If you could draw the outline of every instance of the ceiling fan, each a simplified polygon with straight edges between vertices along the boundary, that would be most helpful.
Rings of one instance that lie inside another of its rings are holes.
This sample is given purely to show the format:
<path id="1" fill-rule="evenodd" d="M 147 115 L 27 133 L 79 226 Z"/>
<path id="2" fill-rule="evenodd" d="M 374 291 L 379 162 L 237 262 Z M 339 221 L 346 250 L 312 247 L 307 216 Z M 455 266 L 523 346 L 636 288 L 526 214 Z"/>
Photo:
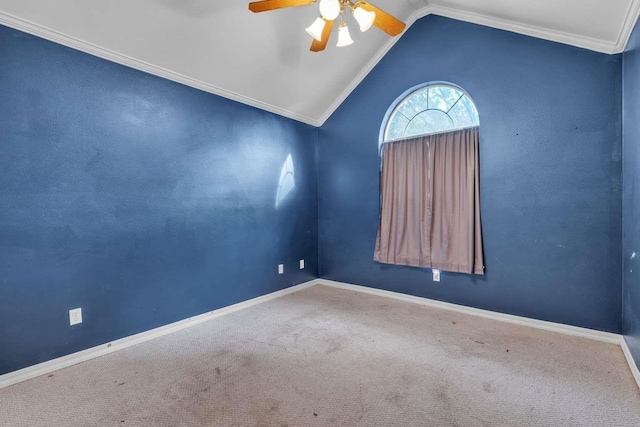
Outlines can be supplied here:
<path id="1" fill-rule="evenodd" d="M 305 31 L 314 38 L 310 50 L 316 53 L 325 49 L 336 19 L 340 17 L 337 47 L 342 47 L 353 43 L 343 16 L 344 10 L 350 8 L 362 32 L 367 31 L 373 24 L 391 36 L 396 36 L 402 33 L 405 27 L 404 23 L 386 12 L 363 0 L 319 0 L 320 16 Z M 296 6 L 302 6 L 316 3 L 317 0 L 262 0 L 249 3 L 249 10 L 255 13 Z"/>

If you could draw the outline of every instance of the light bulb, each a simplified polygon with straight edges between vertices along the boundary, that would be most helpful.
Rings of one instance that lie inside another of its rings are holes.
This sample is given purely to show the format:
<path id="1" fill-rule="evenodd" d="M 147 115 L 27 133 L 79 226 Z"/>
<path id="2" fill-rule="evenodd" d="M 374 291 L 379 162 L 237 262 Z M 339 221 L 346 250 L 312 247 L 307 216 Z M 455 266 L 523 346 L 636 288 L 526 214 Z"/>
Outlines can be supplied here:
<path id="1" fill-rule="evenodd" d="M 317 41 L 321 41 L 323 29 L 324 29 L 326 21 L 321 17 L 318 17 L 310 26 L 305 29 L 305 31 Z"/>
<path id="2" fill-rule="evenodd" d="M 342 21 L 339 26 L 338 41 L 336 45 L 338 47 L 342 47 L 350 45 L 354 42 L 351 37 L 349 31 L 348 27 L 344 21 Z"/>
<path id="3" fill-rule="evenodd" d="M 320 0 L 319 9 L 321 14 L 324 19 L 328 21 L 336 19 L 340 13 L 341 7 L 339 0 Z"/>
<path id="4" fill-rule="evenodd" d="M 361 32 L 367 31 L 373 24 L 375 20 L 376 15 L 374 11 L 367 11 L 359 6 L 352 9 L 353 15 L 359 24 Z"/>

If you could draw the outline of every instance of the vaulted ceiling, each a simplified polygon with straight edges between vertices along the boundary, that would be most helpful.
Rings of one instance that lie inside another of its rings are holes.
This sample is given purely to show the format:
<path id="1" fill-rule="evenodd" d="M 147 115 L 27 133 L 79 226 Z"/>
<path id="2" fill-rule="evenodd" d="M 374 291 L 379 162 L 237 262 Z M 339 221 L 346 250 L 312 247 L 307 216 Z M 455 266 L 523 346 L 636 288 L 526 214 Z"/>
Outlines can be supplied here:
<path id="1" fill-rule="evenodd" d="M 255 14 L 249 11 L 244 0 L 0 0 L 0 23 L 101 57 L 316 126 L 323 123 L 401 36 L 392 38 L 376 28 L 360 33 L 351 17 L 347 17 L 355 44 L 342 48 L 335 47 L 336 29 L 326 50 L 318 54 L 308 51 L 312 39 L 303 31 L 318 15 L 317 4 Z M 404 21 L 408 27 L 421 17 L 434 14 L 489 26 L 611 54 L 623 51 L 640 11 L 640 0 L 370 0 L 377 6 Z"/>

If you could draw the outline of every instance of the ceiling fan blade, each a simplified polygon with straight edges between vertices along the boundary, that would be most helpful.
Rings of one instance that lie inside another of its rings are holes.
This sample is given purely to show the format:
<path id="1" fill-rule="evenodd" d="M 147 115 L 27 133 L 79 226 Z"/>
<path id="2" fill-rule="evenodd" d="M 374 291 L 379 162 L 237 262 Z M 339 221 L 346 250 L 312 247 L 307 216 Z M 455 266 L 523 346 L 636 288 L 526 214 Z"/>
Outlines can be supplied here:
<path id="1" fill-rule="evenodd" d="M 325 49 L 329 39 L 335 21 L 331 20 L 326 22 L 321 35 L 321 41 L 313 40 L 310 50 L 314 52 L 319 52 Z"/>
<path id="2" fill-rule="evenodd" d="M 249 10 L 255 13 L 290 7 L 308 5 L 316 2 L 316 0 L 263 0 L 249 3 Z"/>
<path id="3" fill-rule="evenodd" d="M 384 11 L 371 4 L 363 1 L 360 5 L 364 10 L 375 12 L 376 16 L 373 24 L 391 36 L 396 36 L 400 34 L 404 31 L 406 24 Z"/>

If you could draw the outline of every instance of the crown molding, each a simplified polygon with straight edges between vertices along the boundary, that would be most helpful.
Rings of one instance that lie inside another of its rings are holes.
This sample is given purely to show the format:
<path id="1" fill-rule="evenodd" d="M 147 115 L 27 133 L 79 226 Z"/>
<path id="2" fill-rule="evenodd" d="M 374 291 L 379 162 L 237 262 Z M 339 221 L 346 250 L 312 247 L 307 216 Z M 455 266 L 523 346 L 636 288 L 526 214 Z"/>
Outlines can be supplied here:
<path id="1" fill-rule="evenodd" d="M 537 38 L 548 40 L 607 54 L 615 54 L 622 53 L 625 49 L 631 34 L 640 14 L 640 0 L 631 0 L 623 28 L 621 30 L 615 43 L 611 43 L 596 39 L 528 25 L 515 23 L 504 19 L 489 17 L 485 15 L 434 5 L 428 5 L 415 11 L 407 18 L 405 32 L 419 19 L 432 14 L 481 25 L 517 33 Z M 401 36 L 388 40 L 376 53 L 363 69 L 356 76 L 336 100 L 325 112 L 319 120 L 321 127 L 335 111 L 395 44 Z"/>
<path id="2" fill-rule="evenodd" d="M 626 16 L 625 21 L 622 27 L 618 36 L 617 41 L 615 45 L 615 49 L 614 53 L 622 53 L 626 50 L 629 40 L 637 21 L 640 16 L 640 0 L 631 0 Z"/>
<path id="3" fill-rule="evenodd" d="M 624 24 L 615 42 L 611 42 L 589 37 L 577 35 L 561 31 L 548 29 L 526 24 L 518 23 L 500 18 L 487 16 L 482 14 L 436 5 L 429 6 L 423 9 L 429 9 L 428 13 L 504 30 L 551 41 L 557 42 L 606 54 L 617 54 L 623 52 L 634 25 L 637 20 L 640 9 L 640 0 L 630 0 L 628 11 Z"/>
<path id="4" fill-rule="evenodd" d="M 0 11 L 0 23 L 7 26 L 119 64 L 170 80 L 288 118 L 317 127 L 321 127 L 395 44 L 400 37 L 391 38 L 381 47 L 319 118 L 308 117 L 202 81 L 184 75 L 113 51 Z M 607 42 L 601 40 L 509 21 L 504 19 L 491 17 L 477 13 L 429 4 L 414 11 L 405 21 L 407 30 L 420 18 L 432 14 L 548 40 L 607 54 L 623 53 L 640 14 L 640 0 L 630 0 L 625 21 L 615 42 Z M 411 1 L 417 5 L 422 0 Z"/>
<path id="5" fill-rule="evenodd" d="M 192 87 L 207 92 L 250 106 L 314 126 L 318 127 L 322 124 L 317 120 L 255 99 L 184 75 L 131 57 L 57 31 L 48 28 L 24 19 L 0 11 L 0 24 L 19 30 L 24 32 L 109 61 Z"/>

